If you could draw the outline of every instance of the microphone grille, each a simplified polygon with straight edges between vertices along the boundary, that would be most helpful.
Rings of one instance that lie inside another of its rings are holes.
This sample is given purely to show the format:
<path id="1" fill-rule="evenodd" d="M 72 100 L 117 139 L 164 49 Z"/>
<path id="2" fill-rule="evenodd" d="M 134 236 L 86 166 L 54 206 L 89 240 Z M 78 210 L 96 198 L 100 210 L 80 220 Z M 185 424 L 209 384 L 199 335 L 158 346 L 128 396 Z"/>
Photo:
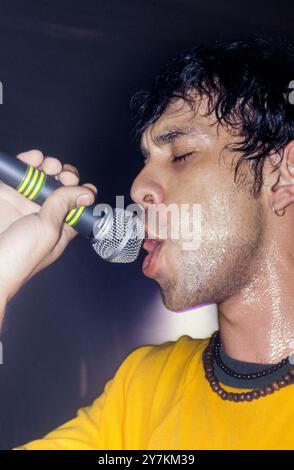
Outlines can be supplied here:
<path id="1" fill-rule="evenodd" d="M 145 233 L 145 227 L 140 218 L 131 211 L 120 209 L 115 209 L 108 213 L 102 226 L 100 224 L 96 234 L 94 226 L 94 234 L 95 240 L 92 246 L 99 256 L 108 261 L 116 263 L 127 263 L 135 261 L 137 259 Z"/>

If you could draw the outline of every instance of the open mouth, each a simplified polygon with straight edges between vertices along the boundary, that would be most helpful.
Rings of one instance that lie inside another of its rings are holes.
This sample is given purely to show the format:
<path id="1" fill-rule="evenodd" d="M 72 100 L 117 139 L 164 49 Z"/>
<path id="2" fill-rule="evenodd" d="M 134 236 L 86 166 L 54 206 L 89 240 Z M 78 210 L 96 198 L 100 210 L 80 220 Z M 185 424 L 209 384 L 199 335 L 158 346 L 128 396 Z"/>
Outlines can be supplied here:
<path id="1" fill-rule="evenodd" d="M 143 243 L 143 248 L 147 251 L 147 255 L 144 259 L 142 267 L 142 270 L 145 275 L 151 277 L 153 270 L 154 272 L 156 258 L 157 258 L 160 250 L 162 246 L 162 242 L 158 240 L 145 238 L 144 245 Z"/>

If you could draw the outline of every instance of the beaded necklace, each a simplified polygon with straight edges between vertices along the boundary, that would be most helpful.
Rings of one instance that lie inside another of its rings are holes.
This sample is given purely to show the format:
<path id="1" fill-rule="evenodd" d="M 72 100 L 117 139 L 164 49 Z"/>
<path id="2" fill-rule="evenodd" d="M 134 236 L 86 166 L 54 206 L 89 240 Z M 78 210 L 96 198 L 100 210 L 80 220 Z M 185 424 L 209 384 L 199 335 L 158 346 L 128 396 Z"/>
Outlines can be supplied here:
<path id="1" fill-rule="evenodd" d="M 214 359 L 218 365 L 223 364 L 223 370 L 233 377 L 243 379 L 256 378 L 268 375 L 282 367 L 288 360 L 288 358 L 273 366 L 260 372 L 252 374 L 239 374 L 226 367 L 222 362 L 219 354 L 220 342 L 219 332 L 217 331 L 212 335 L 204 352 L 204 365 L 205 375 L 209 383 L 212 390 L 220 396 L 223 400 L 227 400 L 235 402 L 246 401 L 251 401 L 273 393 L 290 384 L 294 376 L 294 365 L 290 366 L 286 374 L 282 375 L 280 380 L 275 380 L 263 387 L 257 388 L 247 392 L 236 393 L 227 391 L 220 385 L 214 370 Z"/>

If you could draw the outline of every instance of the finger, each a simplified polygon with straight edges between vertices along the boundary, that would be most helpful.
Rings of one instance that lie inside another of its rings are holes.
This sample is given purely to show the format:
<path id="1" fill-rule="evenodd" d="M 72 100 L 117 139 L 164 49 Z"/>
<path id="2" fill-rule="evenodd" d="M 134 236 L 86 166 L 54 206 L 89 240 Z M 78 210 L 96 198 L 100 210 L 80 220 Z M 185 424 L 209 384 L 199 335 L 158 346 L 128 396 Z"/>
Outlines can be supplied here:
<path id="1" fill-rule="evenodd" d="M 93 204 L 94 200 L 94 193 L 88 188 L 81 186 L 63 186 L 54 191 L 45 201 L 39 213 L 44 222 L 50 222 L 48 223 L 58 231 L 63 225 L 64 220 L 68 213 L 74 208 Z"/>
<path id="2" fill-rule="evenodd" d="M 65 170 L 60 173 L 55 177 L 64 185 L 78 185 L 79 183 L 79 176 L 75 173 L 74 173 L 70 170 Z"/>
<path id="3" fill-rule="evenodd" d="M 59 180 L 63 185 L 78 185 L 79 183 L 80 177 L 78 169 L 74 166 L 70 164 L 67 163 L 63 165 L 63 167 L 61 173 L 55 176 L 55 179 Z"/>
<path id="4" fill-rule="evenodd" d="M 34 149 L 29 151 L 20 153 L 15 157 L 27 164 L 29 164 L 35 167 L 37 167 L 41 165 L 44 159 L 44 155 L 43 154 L 40 150 Z"/>
<path id="5" fill-rule="evenodd" d="M 79 178 L 80 176 L 79 171 L 75 166 L 68 163 L 65 163 L 63 166 L 63 171 L 67 171 L 68 170 L 72 172 L 78 176 Z"/>
<path id="6" fill-rule="evenodd" d="M 83 186 L 88 188 L 94 192 L 95 196 L 97 196 L 98 192 L 98 190 L 96 186 L 90 183 L 86 183 L 84 184 L 83 185 Z"/>
<path id="7" fill-rule="evenodd" d="M 46 174 L 54 176 L 55 175 L 59 174 L 62 170 L 62 166 L 61 162 L 57 158 L 51 157 L 46 157 L 43 161 L 41 165 L 40 164 L 40 169 L 46 173 Z"/>
<path id="8" fill-rule="evenodd" d="M 64 246 L 66 246 L 78 233 L 75 229 L 75 228 L 67 224 L 63 224 L 63 230 L 62 237 L 59 242 L 62 246 L 62 238 L 64 238 Z M 87 183 L 81 186 L 88 188 L 89 189 L 90 189 L 93 195 L 93 202 L 96 197 L 97 193 L 97 189 L 94 185 L 90 183 Z"/>

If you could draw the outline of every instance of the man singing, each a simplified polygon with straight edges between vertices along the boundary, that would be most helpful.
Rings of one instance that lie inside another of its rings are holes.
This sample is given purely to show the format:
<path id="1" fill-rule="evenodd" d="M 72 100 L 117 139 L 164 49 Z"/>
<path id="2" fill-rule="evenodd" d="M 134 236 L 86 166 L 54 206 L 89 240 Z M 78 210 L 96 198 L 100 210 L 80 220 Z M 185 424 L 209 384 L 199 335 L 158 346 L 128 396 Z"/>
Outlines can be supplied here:
<path id="1" fill-rule="evenodd" d="M 146 162 L 131 188 L 132 199 L 146 209 L 163 205 L 201 204 L 201 244 L 193 250 L 184 250 L 182 239 L 162 238 L 147 223 L 144 247 L 149 252 L 143 264 L 143 272 L 158 283 L 165 304 L 171 311 L 179 311 L 207 302 L 215 302 L 218 308 L 220 330 L 207 339 L 198 340 L 186 335 L 160 345 L 144 345 L 131 352 L 123 361 L 112 379 L 106 383 L 103 393 L 88 407 L 79 410 L 76 417 L 45 436 L 20 448 L 29 449 L 294 449 L 294 359 L 294 203 L 294 106 L 291 102 L 289 84 L 294 78 L 294 56 L 290 45 L 276 41 L 255 40 L 220 44 L 210 47 L 196 47 L 171 62 L 155 80 L 151 91 L 143 93 L 136 100 L 138 116 L 136 135 Z M 72 207 L 93 204 L 96 189 L 91 185 L 79 186 L 78 170 L 33 150 L 17 157 L 57 178 L 65 185 L 50 196 L 41 208 L 5 185 L 0 186 L 0 284 L 1 317 L 3 321 L 7 303 L 27 280 L 57 259 L 77 232 L 62 222 Z"/>

